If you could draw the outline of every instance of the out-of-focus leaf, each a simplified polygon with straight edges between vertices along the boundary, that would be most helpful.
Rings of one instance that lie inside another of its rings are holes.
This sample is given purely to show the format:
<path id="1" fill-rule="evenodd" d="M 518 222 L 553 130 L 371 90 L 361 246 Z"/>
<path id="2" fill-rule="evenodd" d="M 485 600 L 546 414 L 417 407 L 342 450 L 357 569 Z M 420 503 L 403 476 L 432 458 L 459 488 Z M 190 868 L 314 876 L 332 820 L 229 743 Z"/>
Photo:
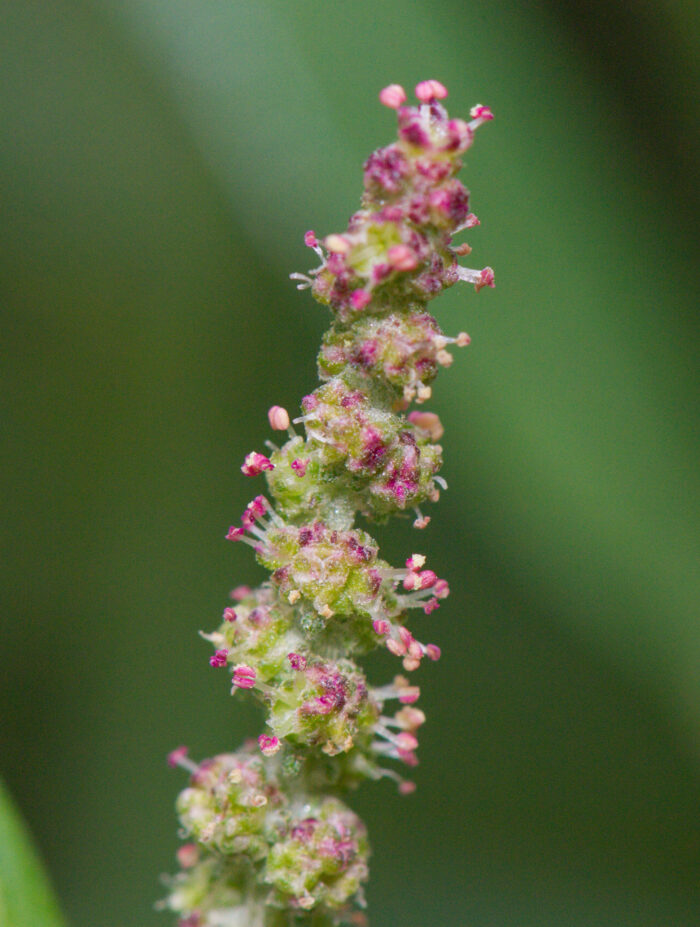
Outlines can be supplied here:
<path id="1" fill-rule="evenodd" d="M 66 927 L 42 864 L 35 850 L 30 837 L 4 786 L 0 780 L 0 924 L 4 927 Z"/>

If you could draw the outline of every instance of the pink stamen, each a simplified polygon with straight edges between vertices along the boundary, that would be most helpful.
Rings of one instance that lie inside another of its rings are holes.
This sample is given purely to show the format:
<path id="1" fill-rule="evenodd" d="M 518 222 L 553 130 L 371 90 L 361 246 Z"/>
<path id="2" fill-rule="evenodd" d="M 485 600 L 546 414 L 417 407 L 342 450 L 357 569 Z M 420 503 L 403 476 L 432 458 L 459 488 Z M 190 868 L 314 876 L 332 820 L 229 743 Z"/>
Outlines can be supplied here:
<path id="1" fill-rule="evenodd" d="M 418 746 L 418 740 L 414 735 L 408 732 L 402 732 L 396 736 L 396 743 L 400 750 L 410 751 L 415 750 Z"/>
<path id="2" fill-rule="evenodd" d="M 437 441 L 444 435 L 444 428 L 437 414 L 429 412 L 413 411 L 408 415 L 408 420 L 419 428 L 425 431 L 430 435 L 431 439 Z"/>
<path id="3" fill-rule="evenodd" d="M 393 109 L 398 109 L 406 100 L 406 93 L 403 87 L 397 84 L 391 84 L 381 90 L 379 94 L 379 99 L 382 104 Z"/>
<path id="4" fill-rule="evenodd" d="M 225 621 L 230 622 L 234 622 L 237 618 L 237 614 L 235 610 L 230 607 L 225 608 L 222 616 Z"/>
<path id="5" fill-rule="evenodd" d="M 396 656 L 404 656 L 406 653 L 406 647 L 403 643 L 392 638 L 388 638 L 386 642 L 386 646 L 390 653 Z"/>
<path id="6" fill-rule="evenodd" d="M 315 248 L 318 247 L 318 242 L 316 237 L 314 231 L 310 230 L 305 233 L 304 237 L 304 241 L 305 245 L 311 248 Z"/>
<path id="7" fill-rule="evenodd" d="M 409 706 L 406 706 L 396 713 L 395 719 L 400 726 L 407 730 L 414 730 L 424 724 L 426 719 L 425 715 L 423 711 Z"/>
<path id="8" fill-rule="evenodd" d="M 491 120 L 495 117 L 494 116 L 490 108 L 480 104 L 476 104 L 470 111 L 470 116 L 475 119 L 481 119 L 486 121 Z"/>
<path id="9" fill-rule="evenodd" d="M 209 662 L 211 666 L 216 668 L 220 667 L 225 666 L 227 662 L 228 650 L 226 649 L 220 649 L 215 651 L 214 655 L 210 656 Z"/>
<path id="10" fill-rule="evenodd" d="M 430 79 L 419 83 L 415 89 L 415 94 L 418 100 L 424 103 L 428 103 L 438 99 L 443 99 L 448 96 L 448 92 L 444 85 L 438 81 Z"/>
<path id="11" fill-rule="evenodd" d="M 234 600 L 239 602 L 250 595 L 252 590 L 249 586 L 245 585 L 240 585 L 231 590 L 230 594 L 230 598 Z"/>
<path id="12" fill-rule="evenodd" d="M 481 271 L 479 280 L 475 285 L 476 292 L 486 286 L 493 288 L 495 287 L 495 276 L 493 271 L 490 267 L 486 267 Z"/>
<path id="13" fill-rule="evenodd" d="M 167 757 L 167 763 L 172 769 L 182 765 L 183 761 L 192 762 L 188 760 L 189 747 L 184 746 L 180 746 L 169 753 Z"/>
<path id="14" fill-rule="evenodd" d="M 238 688 L 249 689 L 254 687 L 256 680 L 256 670 L 245 664 L 239 664 L 234 669 L 232 680 L 233 686 Z"/>
<path id="15" fill-rule="evenodd" d="M 288 429 L 290 425 L 290 420 L 287 411 L 282 407 L 274 405 L 268 411 L 268 418 L 270 425 L 273 430 L 280 430 L 280 431 Z"/>
<path id="16" fill-rule="evenodd" d="M 420 584 L 420 588 L 423 589 L 431 588 L 440 582 L 436 574 L 431 570 L 425 570 L 419 574 Z"/>
<path id="17" fill-rule="evenodd" d="M 266 456 L 254 451 L 247 455 L 241 469 L 244 475 L 249 476 L 255 476 L 264 471 L 270 471 L 274 469 L 274 465 Z"/>

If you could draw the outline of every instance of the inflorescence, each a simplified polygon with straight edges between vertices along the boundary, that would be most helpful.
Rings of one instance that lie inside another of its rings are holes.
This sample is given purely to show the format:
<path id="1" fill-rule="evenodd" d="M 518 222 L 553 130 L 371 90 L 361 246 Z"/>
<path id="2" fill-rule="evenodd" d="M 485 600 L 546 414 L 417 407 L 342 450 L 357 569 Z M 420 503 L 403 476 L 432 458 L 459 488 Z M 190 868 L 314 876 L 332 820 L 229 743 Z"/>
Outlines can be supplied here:
<path id="1" fill-rule="evenodd" d="M 320 239 L 309 230 L 304 241 L 318 256 L 318 267 L 291 277 L 331 311 L 333 320 L 317 358 L 321 386 L 301 400 L 301 414 L 293 419 L 278 405 L 268 411 L 269 424 L 284 442 L 267 441 L 267 453 L 251 451 L 240 468 L 247 477 L 265 476 L 268 494 L 255 496 L 225 537 L 248 544 L 271 577 L 258 588 L 236 587 L 215 631 L 202 635 L 214 646 L 210 664 L 229 676 L 232 694 L 247 689 L 266 712 L 266 731 L 236 752 L 195 763 L 183 747 L 170 753 L 169 764 L 186 769 L 191 779 L 176 803 L 185 843 L 177 852 L 181 872 L 169 880 L 170 893 L 161 906 L 178 913 L 180 927 L 329 927 L 365 924 L 363 891 L 369 852 L 365 825 L 337 796 L 365 779 L 392 778 L 404 795 L 415 788 L 390 762 L 416 766 L 417 734 L 426 717 L 416 705 L 420 690 L 404 675 L 441 656 L 438 645 L 417 640 L 407 626 L 411 609 L 430 615 L 449 594 L 449 586 L 414 552 L 399 569 L 380 559 L 377 542 L 354 524 L 357 514 L 372 522 L 407 513 L 418 530 L 430 523 L 422 508 L 440 497 L 443 429 L 437 414 L 408 406 L 427 402 L 438 369 L 452 365 L 451 345 L 467 346 L 467 333 L 446 337 L 426 306 L 442 289 L 464 280 L 479 289 L 494 285 L 493 271 L 464 269 L 456 259 L 471 252 L 467 243 L 453 244 L 453 235 L 480 223 L 469 210 L 469 193 L 455 176 L 479 126 L 494 117 L 486 106 L 474 106 L 470 121 L 449 118 L 441 102 L 448 94 L 440 82 L 428 79 L 416 87 L 417 106 L 407 106 L 404 88 L 394 84 L 381 90 L 379 101 L 398 113 L 398 140 L 366 159 L 362 202 L 344 232 Z M 401 663 L 391 683 L 373 687 L 353 658 L 382 646 Z"/>

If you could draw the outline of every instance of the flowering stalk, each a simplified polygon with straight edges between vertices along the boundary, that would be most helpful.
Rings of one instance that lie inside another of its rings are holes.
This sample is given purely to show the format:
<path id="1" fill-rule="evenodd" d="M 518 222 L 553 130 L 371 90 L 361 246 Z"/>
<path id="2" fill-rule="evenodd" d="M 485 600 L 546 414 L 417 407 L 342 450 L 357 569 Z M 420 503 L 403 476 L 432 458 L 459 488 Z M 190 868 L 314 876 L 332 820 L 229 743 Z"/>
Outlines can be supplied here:
<path id="1" fill-rule="evenodd" d="M 445 336 L 425 307 L 442 289 L 463 280 L 479 288 L 494 285 L 492 269 L 469 270 L 457 263 L 470 247 L 451 243 L 455 233 L 479 224 L 468 208 L 468 193 L 455 175 L 479 125 L 493 117 L 488 107 L 474 106 L 470 122 L 449 118 L 441 103 L 448 91 L 433 79 L 416 86 L 417 106 L 406 106 L 406 93 L 397 85 L 386 86 L 378 98 L 398 115 L 398 141 L 373 153 L 364 165 L 364 196 L 346 231 L 319 240 L 309 231 L 304 240 L 319 258 L 317 268 L 291 277 L 331 310 L 333 322 L 322 343 L 318 363 L 321 385 L 301 402 L 301 415 L 293 420 L 279 405 L 269 409 L 269 424 L 282 438 L 281 445 L 267 441 L 268 453 L 250 452 L 241 469 L 247 477 L 266 476 L 269 495 L 256 495 L 226 538 L 248 544 L 272 575 L 260 588 L 237 587 L 216 631 L 203 635 L 215 648 L 209 664 L 230 675 L 232 693 L 247 689 L 266 712 L 266 731 L 237 751 L 195 763 L 181 747 L 168 758 L 191 774 L 188 786 L 178 797 L 177 808 L 186 842 L 177 853 L 182 872 L 170 880 L 170 895 L 161 905 L 180 914 L 180 927 L 327 927 L 366 924 L 362 887 L 367 877 L 368 843 L 364 824 L 337 796 L 366 779 L 392 778 L 404 795 L 415 787 L 390 764 L 416 765 L 417 732 L 426 718 L 416 704 L 420 690 L 404 675 L 441 656 L 438 645 L 420 642 L 407 627 L 411 610 L 431 614 L 449 593 L 448 585 L 414 552 L 399 569 L 381 559 L 376 541 L 354 523 L 357 513 L 370 521 L 385 521 L 390 515 L 412 514 L 414 527 L 424 529 L 430 520 L 421 507 L 437 500 L 446 483 L 440 478 L 442 425 L 435 413 L 407 407 L 427 401 L 438 369 L 453 363 L 448 345 L 466 346 L 468 335 Z M 387 684 L 372 686 L 353 659 L 379 646 L 401 661 L 402 671 Z"/>

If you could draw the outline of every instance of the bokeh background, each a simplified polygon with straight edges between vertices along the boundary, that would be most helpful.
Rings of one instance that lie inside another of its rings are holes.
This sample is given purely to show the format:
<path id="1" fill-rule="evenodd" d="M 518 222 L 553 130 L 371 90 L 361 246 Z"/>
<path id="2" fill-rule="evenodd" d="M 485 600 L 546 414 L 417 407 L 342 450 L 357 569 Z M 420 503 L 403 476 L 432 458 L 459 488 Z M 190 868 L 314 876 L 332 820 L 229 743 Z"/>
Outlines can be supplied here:
<path id="1" fill-rule="evenodd" d="M 689 0 L 542 0 L 319 3 L 303 0 L 1 0 L 0 282 L 2 321 L 3 578 L 1 595 L 0 769 L 36 838 L 73 927 L 166 927 L 169 918 L 152 910 L 177 845 L 173 800 L 184 779 L 164 766 L 165 752 L 184 741 L 196 757 L 231 748 L 261 726 L 257 711 L 229 698 L 196 631 L 216 624 L 231 585 L 260 578 L 246 550 L 224 544 L 223 535 L 252 492 L 239 470 L 242 455 L 267 437 L 266 410 L 274 402 L 291 408 L 315 385 L 315 351 L 328 318 L 287 276 L 311 266 L 302 233 L 340 231 L 359 200 L 363 158 L 394 135 L 394 117 L 376 101 L 382 85 L 437 77 L 448 86 L 454 115 L 488 102 L 498 118 L 479 133 L 462 175 L 483 225 L 470 234 L 474 266 L 493 265 L 498 287 L 478 294 L 457 286 L 433 305 L 445 330 L 468 330 L 473 342 L 439 378 L 432 406 L 445 421 L 447 492 L 420 541 L 406 524 L 377 530 L 386 556 L 399 562 L 418 545 L 450 580 L 453 596 L 420 627 L 443 646 L 443 660 L 419 670 L 427 715 L 415 796 L 402 800 L 388 783 L 365 787 L 352 799 L 373 833 L 374 859 L 369 895 L 373 927 L 579 927 L 689 927 L 700 923 L 700 642 L 697 552 L 697 243 L 698 7 Z M 378 680 L 395 668 L 388 655 L 369 666 Z"/>

